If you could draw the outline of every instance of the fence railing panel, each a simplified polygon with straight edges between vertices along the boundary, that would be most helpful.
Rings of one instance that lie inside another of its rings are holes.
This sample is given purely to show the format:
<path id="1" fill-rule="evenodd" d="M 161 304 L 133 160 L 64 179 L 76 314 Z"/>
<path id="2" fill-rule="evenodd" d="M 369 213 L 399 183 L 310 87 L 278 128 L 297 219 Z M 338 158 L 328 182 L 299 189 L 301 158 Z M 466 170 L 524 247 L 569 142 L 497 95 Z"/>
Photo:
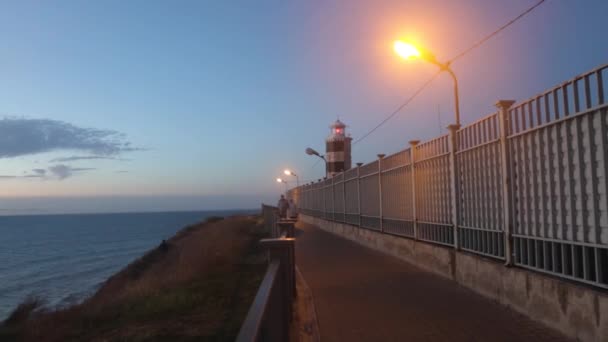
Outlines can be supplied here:
<path id="1" fill-rule="evenodd" d="M 446 156 L 439 158 L 416 163 L 416 196 L 417 218 L 422 221 L 442 223 L 450 223 L 450 216 L 449 209 L 451 205 L 450 200 L 450 193 L 448 159 Z"/>
<path id="2" fill-rule="evenodd" d="M 463 249 L 482 254 L 500 258 L 504 258 L 504 245 L 503 188 L 500 137 L 498 114 L 495 113 L 459 130 L 457 134 L 458 148 L 456 155 L 456 162 L 458 166 L 458 182 L 460 198 L 459 215 L 459 245 Z"/>
<path id="3" fill-rule="evenodd" d="M 359 214 L 358 193 L 358 184 L 356 179 L 352 179 L 345 182 L 345 203 L 346 213 L 351 214 Z"/>
<path id="4" fill-rule="evenodd" d="M 418 238 L 436 243 L 453 244 L 453 227 L 451 223 L 451 195 L 448 136 L 446 135 L 417 145 L 415 149 L 415 172 L 416 192 L 415 201 Z"/>
<path id="5" fill-rule="evenodd" d="M 406 166 L 411 163 L 410 156 L 410 148 L 405 150 L 401 151 L 392 155 L 383 158 L 381 165 L 382 171 L 389 170 L 398 167 Z"/>
<path id="6" fill-rule="evenodd" d="M 327 185 L 323 188 L 324 202 L 324 207 L 325 217 L 329 219 L 333 219 L 334 206 L 333 197 L 333 186 L 330 184 L 325 184 Z"/>
<path id="7" fill-rule="evenodd" d="M 347 171 L 330 179 L 304 186 L 291 194 L 297 197 L 303 212 L 393 234 L 451 246 L 489 257 L 503 259 L 507 263 L 602 287 L 608 288 L 608 162 L 608 64 L 574 78 L 514 106 L 512 101 L 498 101 L 499 111 L 462 128 L 450 126 L 450 133 L 422 143 L 412 140 L 410 148 Z"/>
<path id="8" fill-rule="evenodd" d="M 337 221 L 344 222 L 345 220 L 344 216 L 345 212 L 345 199 L 344 184 L 343 180 L 338 182 L 334 183 L 333 190 L 334 208 L 334 219 Z"/>
<path id="9" fill-rule="evenodd" d="M 361 217 L 361 226 L 372 229 L 380 229 L 380 216 L 379 187 L 378 174 L 373 174 L 360 179 L 360 195 Z"/>
<path id="10" fill-rule="evenodd" d="M 605 170 L 598 166 L 604 165 L 607 146 L 601 145 L 607 130 L 595 129 L 594 125 L 601 127 L 601 122 L 606 120 L 606 110 L 597 110 L 585 115 L 579 115 L 569 120 L 514 136 L 509 139 L 513 161 L 514 230 L 515 234 L 608 246 L 608 220 L 606 204 L 606 180 Z"/>
<path id="11" fill-rule="evenodd" d="M 414 221 L 413 212 L 411 176 L 411 166 L 404 166 L 393 168 L 389 171 L 382 173 L 382 214 L 383 218 Z"/>

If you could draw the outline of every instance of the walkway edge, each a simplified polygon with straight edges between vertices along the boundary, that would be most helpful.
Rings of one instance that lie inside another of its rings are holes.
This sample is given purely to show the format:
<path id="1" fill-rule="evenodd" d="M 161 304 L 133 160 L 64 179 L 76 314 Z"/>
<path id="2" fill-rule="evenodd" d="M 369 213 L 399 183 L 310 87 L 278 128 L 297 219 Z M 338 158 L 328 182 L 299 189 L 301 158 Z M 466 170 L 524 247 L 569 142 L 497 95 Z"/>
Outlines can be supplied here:
<path id="1" fill-rule="evenodd" d="M 296 265 L 296 286 L 297 296 L 294 309 L 294 318 L 291 331 L 291 340 L 295 342 L 320 342 L 320 334 L 318 321 L 315 307 L 313 294 L 300 271 Z"/>

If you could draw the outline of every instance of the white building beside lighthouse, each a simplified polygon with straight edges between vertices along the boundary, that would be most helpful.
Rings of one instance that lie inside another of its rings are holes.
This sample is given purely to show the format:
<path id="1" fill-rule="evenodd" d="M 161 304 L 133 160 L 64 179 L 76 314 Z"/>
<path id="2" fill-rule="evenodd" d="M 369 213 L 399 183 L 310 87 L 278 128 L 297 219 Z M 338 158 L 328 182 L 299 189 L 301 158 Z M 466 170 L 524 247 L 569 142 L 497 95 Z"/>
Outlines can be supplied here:
<path id="1" fill-rule="evenodd" d="M 351 144 L 352 138 L 346 135 L 345 129 L 346 125 L 339 120 L 330 125 L 330 134 L 326 140 L 326 156 L 325 154 L 327 173 L 328 177 L 332 177 L 337 174 L 345 171 L 351 168 Z"/>

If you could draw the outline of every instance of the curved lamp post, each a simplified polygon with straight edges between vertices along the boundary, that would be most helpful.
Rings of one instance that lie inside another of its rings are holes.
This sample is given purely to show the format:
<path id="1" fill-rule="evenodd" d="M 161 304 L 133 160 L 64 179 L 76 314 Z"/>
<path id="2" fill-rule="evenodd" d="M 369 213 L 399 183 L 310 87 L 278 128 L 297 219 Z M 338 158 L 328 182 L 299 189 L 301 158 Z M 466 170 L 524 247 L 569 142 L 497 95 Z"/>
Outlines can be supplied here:
<path id="1" fill-rule="evenodd" d="M 325 164 L 325 176 L 327 179 L 327 161 L 323 155 L 321 155 L 315 150 L 311 148 L 306 148 L 305 152 L 309 155 L 315 155 L 324 160 Z"/>
<path id="2" fill-rule="evenodd" d="M 285 169 L 284 172 L 284 174 L 290 176 L 294 176 L 296 177 L 297 187 L 301 186 L 299 184 L 299 176 L 292 171 L 288 169 Z"/>
<path id="3" fill-rule="evenodd" d="M 400 56 L 405 59 L 419 58 L 436 65 L 440 68 L 441 71 L 445 71 L 449 73 L 453 80 L 454 86 L 455 114 L 456 125 L 460 127 L 459 97 L 458 88 L 458 81 L 453 71 L 450 67 L 450 61 L 443 63 L 439 62 L 432 53 L 406 42 L 397 40 L 394 43 L 393 47 L 395 52 Z"/>

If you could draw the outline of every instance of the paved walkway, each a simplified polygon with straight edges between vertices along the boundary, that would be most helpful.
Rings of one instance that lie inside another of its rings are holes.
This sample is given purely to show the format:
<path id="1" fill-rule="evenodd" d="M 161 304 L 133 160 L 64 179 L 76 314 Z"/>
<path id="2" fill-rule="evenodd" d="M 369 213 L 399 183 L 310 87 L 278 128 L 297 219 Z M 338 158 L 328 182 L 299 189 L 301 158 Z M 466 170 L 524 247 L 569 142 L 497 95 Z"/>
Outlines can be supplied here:
<path id="1" fill-rule="evenodd" d="M 321 341 L 468 341 L 550 341 L 570 341 L 558 333 L 530 320 L 451 281 L 424 271 L 390 256 L 382 254 L 321 230 L 317 227 L 299 222 L 296 234 L 296 262 L 312 292 L 319 323 Z"/>

